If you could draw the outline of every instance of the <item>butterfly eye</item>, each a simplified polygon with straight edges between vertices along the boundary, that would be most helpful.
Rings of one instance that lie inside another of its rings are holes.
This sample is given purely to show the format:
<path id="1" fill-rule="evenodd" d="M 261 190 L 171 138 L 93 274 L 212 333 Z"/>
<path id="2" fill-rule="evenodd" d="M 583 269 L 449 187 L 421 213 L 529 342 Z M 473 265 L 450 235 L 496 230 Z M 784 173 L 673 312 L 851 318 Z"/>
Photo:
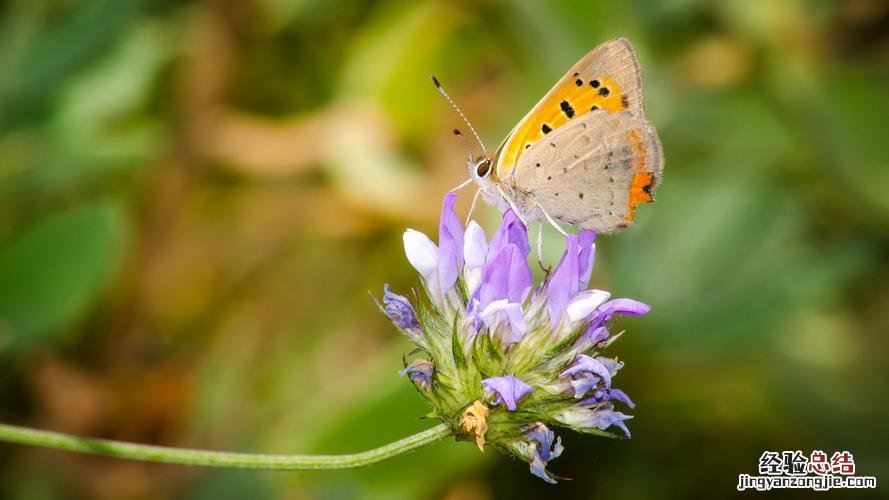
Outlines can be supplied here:
<path id="1" fill-rule="evenodd" d="M 478 177 L 482 178 L 486 176 L 490 173 L 491 168 L 491 164 L 490 160 L 486 159 L 478 163 L 476 172 Z"/>

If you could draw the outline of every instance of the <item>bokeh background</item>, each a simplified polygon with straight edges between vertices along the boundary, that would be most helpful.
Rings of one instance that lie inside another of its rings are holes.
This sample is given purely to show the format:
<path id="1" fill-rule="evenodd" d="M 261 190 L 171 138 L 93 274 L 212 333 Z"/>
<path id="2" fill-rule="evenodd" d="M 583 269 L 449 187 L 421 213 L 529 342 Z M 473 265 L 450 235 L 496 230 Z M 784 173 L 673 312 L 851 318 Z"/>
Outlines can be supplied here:
<path id="1" fill-rule="evenodd" d="M 862 475 L 877 475 L 878 489 L 861 495 L 886 496 L 889 466 L 889 351 L 889 4 L 881 1 L 633 1 L 625 2 L 254 0 L 6 0 L 0 2 L 0 420 L 79 434 L 170 445 L 267 452 L 350 452 L 372 447 L 429 427 L 424 401 L 397 373 L 408 345 L 377 311 L 368 293 L 379 295 L 384 281 L 405 292 L 418 280 L 401 253 L 401 232 L 408 226 L 434 233 L 443 192 L 464 180 L 468 146 L 450 133 L 461 122 L 428 81 L 431 73 L 440 78 L 492 147 L 587 50 L 616 35 L 630 38 L 639 53 L 645 79 L 647 115 L 660 131 L 667 162 L 657 202 L 640 208 L 633 230 L 601 240 L 593 285 L 654 304 L 652 314 L 617 322 L 629 331 L 613 349 L 627 364 L 618 384 L 638 402 L 629 442 L 561 433 L 568 450 L 550 469 L 572 479 L 551 487 L 528 474 L 527 465 L 451 441 L 358 472 L 264 473 L 152 465 L 0 445 L 0 496 L 7 498 L 291 498 L 354 499 L 659 498 L 732 497 L 739 473 L 757 473 L 757 459 L 765 450 L 850 450 Z M 477 214 L 492 229 L 498 214 L 486 206 Z M 549 232 L 548 255 L 558 253 L 559 239 Z"/>

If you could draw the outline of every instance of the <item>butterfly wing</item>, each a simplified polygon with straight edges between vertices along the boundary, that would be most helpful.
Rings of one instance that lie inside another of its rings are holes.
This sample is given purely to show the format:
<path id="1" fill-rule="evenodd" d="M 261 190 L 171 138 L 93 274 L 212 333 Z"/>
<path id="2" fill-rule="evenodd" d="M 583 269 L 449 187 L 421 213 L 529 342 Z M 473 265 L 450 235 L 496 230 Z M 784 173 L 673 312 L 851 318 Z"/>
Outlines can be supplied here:
<path id="1" fill-rule="evenodd" d="M 528 150 L 518 162 L 511 188 L 523 199 L 531 200 L 554 218 L 583 228 L 608 233 L 626 228 L 632 224 L 637 204 L 653 201 L 653 193 L 660 181 L 663 168 L 663 159 L 660 142 L 653 126 L 630 112 L 609 113 L 603 109 L 587 114 L 552 132 L 546 139 Z"/>
<path id="2" fill-rule="evenodd" d="M 592 111 L 601 110 L 611 113 L 625 111 L 640 119 L 644 117 L 641 74 L 636 54 L 630 42 L 622 37 L 604 43 L 592 50 L 573 66 L 528 114 L 512 130 L 498 150 L 495 174 L 498 179 L 508 178 L 527 149 L 544 137 L 573 120 L 579 119 Z"/>

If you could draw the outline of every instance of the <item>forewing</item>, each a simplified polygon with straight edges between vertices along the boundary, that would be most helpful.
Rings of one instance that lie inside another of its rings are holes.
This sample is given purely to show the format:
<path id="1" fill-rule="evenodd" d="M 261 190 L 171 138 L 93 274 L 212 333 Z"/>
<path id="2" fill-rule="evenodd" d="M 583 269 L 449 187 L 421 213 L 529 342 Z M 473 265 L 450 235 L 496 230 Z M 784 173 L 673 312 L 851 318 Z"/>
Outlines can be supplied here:
<path id="1" fill-rule="evenodd" d="M 566 124 L 579 119 L 592 111 L 601 110 L 611 113 L 626 111 L 640 119 L 644 117 L 641 73 L 635 51 L 629 41 L 621 37 L 604 43 L 592 50 L 573 66 L 543 98 L 516 126 L 498 150 L 496 174 L 499 179 L 508 179 L 521 158 L 531 146 Z"/>

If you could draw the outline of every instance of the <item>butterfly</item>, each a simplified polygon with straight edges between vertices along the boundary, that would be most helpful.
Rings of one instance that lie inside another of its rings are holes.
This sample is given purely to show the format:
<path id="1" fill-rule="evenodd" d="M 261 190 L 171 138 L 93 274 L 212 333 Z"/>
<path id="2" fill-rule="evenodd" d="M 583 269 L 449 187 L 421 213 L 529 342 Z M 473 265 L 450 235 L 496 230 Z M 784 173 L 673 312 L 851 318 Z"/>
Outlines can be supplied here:
<path id="1" fill-rule="evenodd" d="M 558 221 L 602 233 L 611 233 L 627 228 L 634 222 L 637 204 L 653 202 L 655 189 L 661 181 L 664 161 L 660 141 L 654 127 L 645 120 L 641 72 L 635 51 L 627 39 L 619 38 L 602 43 L 578 61 L 511 131 L 493 155 L 470 156 L 468 163 L 469 172 L 486 201 L 504 210 L 511 208 L 525 221 L 547 220 L 559 229 Z"/>

